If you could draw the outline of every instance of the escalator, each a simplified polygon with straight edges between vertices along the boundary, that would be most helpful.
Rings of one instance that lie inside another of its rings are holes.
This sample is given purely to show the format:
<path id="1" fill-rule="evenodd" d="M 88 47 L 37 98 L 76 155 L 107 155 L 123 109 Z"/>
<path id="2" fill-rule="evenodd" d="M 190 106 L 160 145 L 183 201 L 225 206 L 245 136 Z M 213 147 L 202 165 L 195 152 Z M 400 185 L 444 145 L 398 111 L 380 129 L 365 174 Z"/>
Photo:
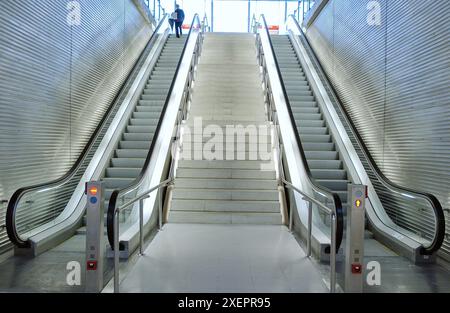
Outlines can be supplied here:
<path id="1" fill-rule="evenodd" d="M 289 120 L 298 143 L 298 148 L 304 157 L 303 166 L 311 181 L 339 195 L 344 211 L 347 206 L 347 189 L 349 183 L 364 184 L 368 185 L 369 199 L 366 209 L 367 223 L 367 239 L 375 239 L 391 249 L 415 262 L 429 262 L 434 260 L 435 254 L 443 242 L 445 227 L 442 207 L 434 196 L 393 184 L 379 170 L 353 124 L 347 115 L 313 52 L 302 30 L 293 16 L 290 16 L 287 26 L 288 35 L 266 35 L 276 69 L 273 79 L 279 81 L 285 104 L 287 108 L 286 116 Z M 315 227 L 326 231 L 329 221 L 315 212 Z"/>
<path id="2" fill-rule="evenodd" d="M 114 151 L 108 166 L 104 172 L 104 176 L 100 179 L 104 182 L 105 192 L 105 207 L 108 206 L 111 195 L 114 190 L 124 188 L 131 184 L 139 175 L 143 169 L 147 155 L 152 143 L 164 106 L 169 95 L 169 90 L 175 74 L 176 68 L 186 41 L 185 37 L 180 39 L 170 34 L 160 54 L 138 102 L 133 111 L 130 119 L 122 134 L 116 149 Z"/>
<path id="3" fill-rule="evenodd" d="M 77 247 L 64 248 L 78 253 L 86 231 L 84 184 L 90 180 L 103 180 L 105 189 L 105 208 L 108 207 L 109 199 L 114 190 L 126 188 L 146 170 L 153 141 L 157 138 L 158 130 L 165 113 L 164 109 L 172 92 L 171 88 L 178 74 L 178 69 L 185 51 L 186 37 L 177 38 L 171 34 L 164 18 L 158 25 L 116 100 L 96 130 L 77 162 L 65 176 L 56 181 L 19 189 L 13 196 L 7 209 L 7 230 L 9 238 L 20 252 L 36 256 L 65 242 L 73 236 L 77 236 Z"/>
<path id="4" fill-rule="evenodd" d="M 347 186 L 349 182 L 347 174 L 331 133 L 317 101 L 314 96 L 305 74 L 302 69 L 294 49 L 290 41 L 288 36 L 274 36 L 272 38 L 273 45 L 289 100 L 297 129 L 312 176 L 318 184 L 323 186 L 338 194 L 343 204 L 344 214 L 347 203 Z"/>

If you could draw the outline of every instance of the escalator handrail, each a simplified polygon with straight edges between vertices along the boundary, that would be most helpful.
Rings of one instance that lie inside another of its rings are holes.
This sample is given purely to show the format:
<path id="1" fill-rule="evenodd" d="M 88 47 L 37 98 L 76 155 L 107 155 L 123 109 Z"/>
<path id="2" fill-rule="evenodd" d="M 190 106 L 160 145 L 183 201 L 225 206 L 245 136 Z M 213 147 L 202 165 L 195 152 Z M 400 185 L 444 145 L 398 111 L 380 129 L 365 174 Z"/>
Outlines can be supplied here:
<path id="1" fill-rule="evenodd" d="M 401 195 L 410 194 L 411 196 L 424 199 L 432 205 L 436 220 L 435 235 L 432 242 L 428 247 L 424 246 L 422 248 L 421 254 L 426 255 L 430 255 L 439 250 L 442 245 L 445 238 L 445 220 L 444 211 L 440 202 L 434 195 L 429 193 L 402 186 L 393 182 L 382 173 L 364 142 L 354 123 L 349 117 L 349 113 L 343 105 L 338 93 L 337 92 L 328 75 L 322 66 L 316 54 L 304 32 L 294 15 L 290 15 L 289 18 L 293 21 L 305 40 L 316 64 L 326 80 L 338 102 L 340 108 L 346 121 L 354 135 L 360 148 L 368 162 L 369 165 L 379 181 L 388 189 L 393 192 L 397 193 Z"/>
<path id="2" fill-rule="evenodd" d="M 18 205 L 22 197 L 26 194 L 37 190 L 41 190 L 58 187 L 58 185 L 63 185 L 73 177 L 85 160 L 101 132 L 106 122 L 110 117 L 118 99 L 122 96 L 125 90 L 125 87 L 130 78 L 137 69 L 137 67 L 143 57 L 145 52 L 150 45 L 152 45 L 157 37 L 159 30 L 164 23 L 165 18 L 163 18 L 153 32 L 147 44 L 140 54 L 128 75 L 121 86 L 120 90 L 116 95 L 99 123 L 78 158 L 70 169 L 62 176 L 52 181 L 31 186 L 20 188 L 14 192 L 8 204 L 6 215 L 6 228 L 9 239 L 15 245 L 21 248 L 28 248 L 29 244 L 28 239 L 23 240 L 17 232 L 15 217 Z"/>
<path id="3" fill-rule="evenodd" d="M 137 178 L 126 187 L 121 189 L 117 189 L 112 192 L 108 205 L 107 218 L 107 235 L 110 246 L 113 250 L 114 244 L 114 217 L 119 195 L 133 190 L 141 184 L 151 160 L 151 159 L 164 117 L 175 83 L 177 76 L 183 60 L 184 56 L 194 25 L 201 25 L 201 23 L 198 14 L 195 14 L 193 18 L 191 26 L 179 60 L 169 89 L 167 95 L 153 138 L 151 145 L 149 149 L 142 169 Z M 194 24 L 197 20 L 198 24 Z"/>
<path id="4" fill-rule="evenodd" d="M 336 217 L 336 251 L 338 251 L 342 242 L 344 227 L 344 221 L 342 203 L 337 193 L 335 193 L 329 189 L 318 184 L 313 177 L 310 170 L 304 150 L 298 131 L 286 89 L 276 54 L 274 49 L 273 44 L 266 21 L 265 16 L 261 14 L 261 18 L 267 35 L 274 59 L 277 71 L 289 115 L 290 120 L 294 133 L 306 174 L 307 179 L 312 189 L 319 193 L 326 195 L 333 200 L 334 205 L 333 210 Z"/>

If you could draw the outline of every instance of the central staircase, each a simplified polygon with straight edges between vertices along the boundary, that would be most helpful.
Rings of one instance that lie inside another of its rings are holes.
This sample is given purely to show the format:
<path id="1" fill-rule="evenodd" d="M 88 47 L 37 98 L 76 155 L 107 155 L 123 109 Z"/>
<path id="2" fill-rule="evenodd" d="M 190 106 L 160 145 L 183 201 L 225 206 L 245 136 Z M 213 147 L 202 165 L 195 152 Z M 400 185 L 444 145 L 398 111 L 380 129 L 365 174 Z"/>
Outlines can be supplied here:
<path id="1" fill-rule="evenodd" d="M 281 224 L 282 220 L 276 174 L 272 159 L 270 129 L 265 116 L 264 99 L 255 49 L 255 37 L 249 34 L 207 33 L 204 40 L 203 51 L 198 69 L 189 117 L 186 126 L 190 131 L 183 136 L 182 157 L 179 161 L 168 219 L 168 223 L 261 224 Z M 228 130 L 240 128 L 249 132 L 236 135 Z M 257 134 L 250 130 L 258 130 Z"/>

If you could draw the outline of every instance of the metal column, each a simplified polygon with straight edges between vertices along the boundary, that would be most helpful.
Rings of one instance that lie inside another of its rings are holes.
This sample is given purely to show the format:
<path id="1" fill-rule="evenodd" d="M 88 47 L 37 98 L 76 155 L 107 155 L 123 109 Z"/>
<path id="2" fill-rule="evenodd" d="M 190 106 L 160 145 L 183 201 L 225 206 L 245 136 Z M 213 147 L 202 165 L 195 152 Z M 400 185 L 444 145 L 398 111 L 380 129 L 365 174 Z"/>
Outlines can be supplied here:
<path id="1" fill-rule="evenodd" d="M 101 182 L 87 182 L 86 187 L 87 202 L 86 209 L 87 222 L 86 229 L 86 267 L 85 280 L 86 292 L 99 293 L 103 288 L 103 267 L 105 253 L 104 234 L 104 190 Z"/>
<path id="2" fill-rule="evenodd" d="M 348 189 L 347 229 L 346 234 L 346 246 L 345 279 L 345 292 L 349 292 L 358 293 L 363 291 L 363 277 L 364 255 L 364 244 L 365 222 L 365 200 L 367 196 L 367 186 L 359 185 L 349 184 Z"/>
<path id="3" fill-rule="evenodd" d="M 211 0 L 211 32 L 215 31 L 214 30 L 214 0 Z"/>

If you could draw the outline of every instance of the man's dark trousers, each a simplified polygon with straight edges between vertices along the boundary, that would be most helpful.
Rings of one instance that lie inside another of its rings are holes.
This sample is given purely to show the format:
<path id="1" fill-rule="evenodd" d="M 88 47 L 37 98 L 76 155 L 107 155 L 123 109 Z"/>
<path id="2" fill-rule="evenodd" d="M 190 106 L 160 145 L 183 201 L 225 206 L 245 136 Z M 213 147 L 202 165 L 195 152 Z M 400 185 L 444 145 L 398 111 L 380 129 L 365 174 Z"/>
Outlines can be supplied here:
<path id="1" fill-rule="evenodd" d="M 177 37 L 179 38 L 182 34 L 182 22 L 175 22 L 176 34 Z"/>

